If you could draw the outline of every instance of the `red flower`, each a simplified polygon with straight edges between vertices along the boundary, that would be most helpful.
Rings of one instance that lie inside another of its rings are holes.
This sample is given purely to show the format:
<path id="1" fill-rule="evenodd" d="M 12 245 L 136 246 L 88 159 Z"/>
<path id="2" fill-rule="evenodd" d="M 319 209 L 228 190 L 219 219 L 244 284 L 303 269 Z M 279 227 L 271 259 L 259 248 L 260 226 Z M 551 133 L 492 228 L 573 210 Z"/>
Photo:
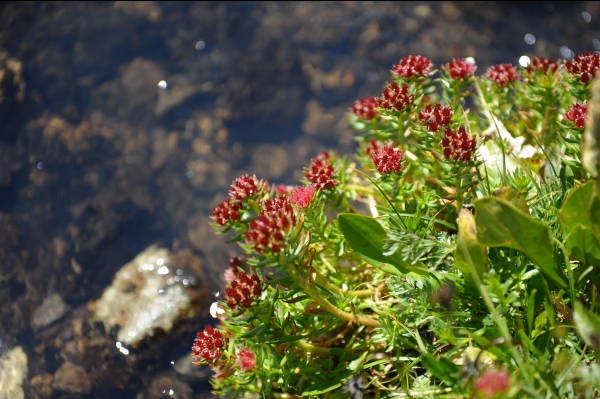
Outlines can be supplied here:
<path id="1" fill-rule="evenodd" d="M 587 116 L 587 108 L 588 106 L 587 101 L 582 104 L 575 104 L 570 107 L 569 108 L 565 115 L 565 119 L 575 124 L 576 128 L 584 128 Z"/>
<path id="2" fill-rule="evenodd" d="M 402 169 L 400 164 L 404 156 L 404 155 L 400 149 L 393 149 L 389 146 L 385 146 L 372 154 L 372 160 L 380 174 L 387 174 L 393 172 L 398 172 Z"/>
<path id="3" fill-rule="evenodd" d="M 303 186 L 295 189 L 292 193 L 290 197 L 290 202 L 295 205 L 302 209 L 306 209 L 310 204 L 313 198 L 315 191 L 314 187 L 311 185 L 307 186 Z"/>
<path id="4" fill-rule="evenodd" d="M 225 298 L 228 306 L 233 310 L 237 309 L 239 307 L 249 308 L 252 304 L 252 302 L 258 298 L 262 291 L 261 282 L 258 276 L 254 274 L 249 276 L 244 272 L 240 272 L 235 279 L 231 282 L 231 286 L 225 290 Z"/>
<path id="5" fill-rule="evenodd" d="M 225 346 L 225 339 L 221 332 L 208 325 L 203 332 L 198 332 L 192 348 L 193 356 L 201 361 L 205 361 L 210 364 L 220 359 L 222 351 Z"/>
<path id="6" fill-rule="evenodd" d="M 351 112 L 361 118 L 370 120 L 376 117 L 375 107 L 377 107 L 377 103 L 374 97 L 370 97 L 366 98 L 360 99 L 354 102 L 351 108 Z"/>
<path id="7" fill-rule="evenodd" d="M 258 217 L 249 224 L 249 229 L 245 234 L 246 240 L 254 247 L 257 252 L 262 253 L 269 251 L 276 252 L 282 251 L 286 241 L 286 237 L 293 228 L 296 220 L 291 204 L 286 197 L 280 197 L 267 200 L 263 205 L 263 209 Z"/>
<path id="8" fill-rule="evenodd" d="M 414 96 L 409 93 L 409 89 L 408 85 L 399 86 L 395 83 L 391 83 L 385 88 L 383 93 L 383 97 L 376 99 L 378 106 L 382 108 L 389 109 L 402 110 L 406 108 L 412 104 L 414 100 Z"/>
<path id="9" fill-rule="evenodd" d="M 437 131 L 440 127 L 448 125 L 453 114 L 453 110 L 450 106 L 446 106 L 442 107 L 440 104 L 436 104 L 435 107 L 428 105 L 419 113 L 419 118 L 421 121 L 426 123 L 429 131 L 433 132 Z"/>
<path id="10" fill-rule="evenodd" d="M 600 68 L 600 55 L 597 53 L 593 53 L 585 52 L 581 55 L 576 55 L 572 61 L 566 62 L 566 66 L 568 71 L 573 75 L 579 76 L 579 78 L 582 83 L 586 83 L 590 81 L 595 75 L 596 71 Z"/>
<path id="11" fill-rule="evenodd" d="M 551 58 L 541 58 L 533 57 L 527 69 L 527 73 L 532 74 L 537 70 L 541 70 L 545 74 L 550 70 L 553 74 L 558 69 L 558 65 L 553 62 L 555 61 Z"/>
<path id="12" fill-rule="evenodd" d="M 400 77 L 410 78 L 419 76 L 426 77 L 429 75 L 430 71 L 433 66 L 432 62 L 427 58 L 420 55 L 408 55 L 410 56 L 403 57 L 398 64 L 394 65 L 392 72 L 396 75 Z"/>
<path id="13" fill-rule="evenodd" d="M 231 258 L 230 257 L 229 266 L 224 275 L 224 278 L 227 283 L 230 283 L 239 276 L 239 267 L 243 267 L 244 261 L 243 257 L 241 256 L 236 256 Z"/>
<path id="14" fill-rule="evenodd" d="M 476 139 L 470 139 L 464 128 L 461 126 L 457 132 L 447 129 L 442 140 L 443 153 L 446 159 L 450 160 L 468 162 L 471 158 L 476 146 Z"/>
<path id="15" fill-rule="evenodd" d="M 253 352 L 246 348 L 242 348 L 237 355 L 236 363 L 243 371 L 248 371 L 256 367 L 256 364 Z"/>
<path id="16" fill-rule="evenodd" d="M 266 189 L 266 185 L 264 181 L 259 181 L 254 175 L 251 177 L 247 175 L 243 175 L 245 176 L 238 177 L 232 184 L 230 188 L 229 194 L 232 199 L 237 201 L 241 201 L 246 198 L 254 196 L 261 192 L 264 189 Z"/>
<path id="17" fill-rule="evenodd" d="M 241 204 L 232 203 L 231 199 L 227 199 L 212 210 L 211 214 L 212 214 L 211 218 L 216 221 L 219 225 L 223 226 L 230 222 L 239 220 L 239 212 L 241 208 Z"/>
<path id="18" fill-rule="evenodd" d="M 487 398 L 495 398 L 507 393 L 510 388 L 509 381 L 510 376 L 507 371 L 489 370 L 479 377 L 475 383 L 475 391 L 478 397 Z"/>
<path id="19" fill-rule="evenodd" d="M 365 150 L 366 154 L 370 156 L 371 155 L 376 151 L 382 148 L 382 143 L 378 142 L 380 141 L 373 140 L 371 141 L 370 141 Z"/>
<path id="20" fill-rule="evenodd" d="M 323 190 L 335 187 L 337 183 L 334 179 L 334 169 L 328 158 L 328 153 L 322 153 L 311 160 L 308 170 L 305 175 L 307 180 L 313 183 L 315 189 L 319 190 Z"/>
<path id="21" fill-rule="evenodd" d="M 275 193 L 279 196 L 286 196 L 290 194 L 294 189 L 294 186 L 282 184 L 277 184 L 279 185 L 275 186 Z"/>
<path id="22" fill-rule="evenodd" d="M 516 69 L 510 64 L 498 64 L 500 65 L 495 65 L 489 68 L 486 73 L 487 77 L 498 85 L 502 87 L 506 86 L 510 82 L 516 81 L 518 78 L 518 73 Z"/>
<path id="23" fill-rule="evenodd" d="M 472 76 L 475 71 L 477 67 L 471 63 L 466 61 L 465 59 L 459 58 L 454 58 L 451 62 L 446 65 L 445 68 L 449 72 L 452 79 L 457 79 L 464 80 L 470 76 Z"/>

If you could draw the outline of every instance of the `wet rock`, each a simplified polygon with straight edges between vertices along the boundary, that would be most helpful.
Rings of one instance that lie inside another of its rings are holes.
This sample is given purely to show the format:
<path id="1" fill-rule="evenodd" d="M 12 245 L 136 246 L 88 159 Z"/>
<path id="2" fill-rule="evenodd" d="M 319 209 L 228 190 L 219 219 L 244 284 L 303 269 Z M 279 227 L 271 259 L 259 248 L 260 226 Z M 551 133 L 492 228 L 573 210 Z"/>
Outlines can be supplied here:
<path id="1" fill-rule="evenodd" d="M 33 395 L 35 399 L 45 399 L 50 398 L 53 392 L 53 388 L 54 376 L 49 373 L 44 373 L 34 377 L 30 380 L 30 384 Z"/>
<path id="2" fill-rule="evenodd" d="M 194 271 L 188 269 L 191 265 L 181 264 L 181 260 L 177 255 L 173 255 L 165 248 L 151 246 L 141 253 L 133 260 L 121 268 L 116 274 L 110 287 L 105 290 L 101 298 L 95 302 L 95 318 L 104 323 L 106 330 L 118 326 L 117 340 L 127 346 L 135 345 L 159 329 L 168 334 L 179 319 L 193 316 L 197 311 L 197 306 L 202 292 L 198 288 L 202 283 Z M 200 262 L 190 256 L 188 260 Z"/>
<path id="3" fill-rule="evenodd" d="M 118 390 L 136 388 L 141 382 L 141 376 L 150 374 L 171 361 L 170 349 L 190 339 L 203 323 L 197 316 L 206 293 L 206 279 L 198 257 L 188 250 L 169 251 L 152 245 L 117 272 L 111 286 L 106 288 L 101 298 L 89 304 L 87 312 L 73 321 L 73 333 L 81 362 L 90 377 L 93 387 L 104 396 L 112 395 Z"/>
<path id="4" fill-rule="evenodd" d="M 55 293 L 45 299 L 39 307 L 34 311 L 31 323 L 31 327 L 36 331 L 48 326 L 54 322 L 60 319 L 69 312 L 70 306 L 64 302 L 60 295 Z"/>
<path id="5" fill-rule="evenodd" d="M 139 393 L 136 397 L 136 399 L 163 399 L 176 397 L 182 399 L 191 399 L 193 396 L 193 391 L 189 385 L 170 376 L 161 376 L 152 380 L 150 387 Z"/>
<path id="6" fill-rule="evenodd" d="M 79 353 L 77 349 L 77 343 L 74 341 L 70 341 L 60 350 L 60 356 L 66 361 L 68 361 L 74 364 L 81 364 L 81 359 Z"/>
<path id="7" fill-rule="evenodd" d="M 27 361 L 27 356 L 20 346 L 9 351 L 0 357 L 0 398 L 20 399 L 24 399 L 24 391 L 22 385 L 26 378 L 28 370 Z"/>
<path id="8" fill-rule="evenodd" d="M 54 374 L 54 379 L 53 388 L 60 391 L 70 394 L 85 396 L 91 392 L 92 388 L 88 375 L 83 367 L 72 363 L 68 361 L 65 361 Z"/>
<path id="9" fill-rule="evenodd" d="M 175 372 L 184 376 L 194 378 L 192 379 L 207 380 L 209 379 L 215 374 L 209 366 L 197 366 L 192 363 L 198 361 L 190 353 L 182 356 L 175 361 L 174 368 Z"/>

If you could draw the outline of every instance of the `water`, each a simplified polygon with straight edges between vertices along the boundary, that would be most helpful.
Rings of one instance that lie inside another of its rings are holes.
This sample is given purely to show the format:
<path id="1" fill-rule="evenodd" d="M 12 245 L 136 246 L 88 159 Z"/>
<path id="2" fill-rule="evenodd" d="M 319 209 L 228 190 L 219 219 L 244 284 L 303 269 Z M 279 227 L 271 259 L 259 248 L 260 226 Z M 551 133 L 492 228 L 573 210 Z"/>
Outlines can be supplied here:
<path id="1" fill-rule="evenodd" d="M 353 132 L 343 118 L 354 98 L 379 95 L 393 64 L 409 53 L 423 54 L 439 64 L 459 55 L 475 57 L 480 75 L 490 65 L 502 62 L 517 64 L 521 56 L 565 57 L 600 47 L 599 3 L 434 3 L 402 4 L 324 3 L 143 3 L 6 3 L 0 4 L 0 46 L 5 74 L 0 117 L 0 352 L 21 345 L 28 357 L 27 398 L 46 389 L 54 399 L 65 395 L 46 381 L 68 361 L 89 373 L 93 388 L 78 397 L 163 397 L 174 387 L 180 397 L 209 397 L 206 371 L 194 376 L 174 371 L 174 362 L 189 352 L 195 332 L 207 322 L 212 293 L 221 290 L 221 275 L 235 249 L 214 235 L 208 217 L 210 210 L 225 197 L 230 182 L 241 173 L 254 173 L 270 182 L 295 184 L 308 160 L 322 149 L 333 147 L 344 153 L 353 149 Z M 94 359 L 81 359 L 82 353 L 93 353 L 86 338 L 103 336 L 109 344 L 117 333 L 87 320 L 89 302 L 97 300 L 121 267 L 154 242 L 176 250 L 188 250 L 200 259 L 209 291 L 198 317 L 182 322 L 169 334 L 158 333 L 125 354 L 114 343 Z M 34 331 L 30 323 L 34 312 L 51 294 L 58 294 L 70 311 L 49 325 Z M 131 366 L 134 372 L 120 376 L 96 371 Z"/>

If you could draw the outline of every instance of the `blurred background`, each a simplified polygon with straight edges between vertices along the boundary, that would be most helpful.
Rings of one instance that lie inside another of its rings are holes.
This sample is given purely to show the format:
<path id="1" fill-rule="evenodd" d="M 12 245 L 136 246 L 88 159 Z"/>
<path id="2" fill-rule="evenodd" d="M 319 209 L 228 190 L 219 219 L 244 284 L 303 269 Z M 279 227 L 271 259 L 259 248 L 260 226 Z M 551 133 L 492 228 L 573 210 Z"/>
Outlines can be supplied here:
<path id="1" fill-rule="evenodd" d="M 345 155 L 354 149 L 353 134 L 345 115 L 355 98 L 380 95 L 394 63 L 407 54 L 421 54 L 431 59 L 437 67 L 455 57 L 474 57 L 480 75 L 492 64 L 508 62 L 517 65 L 522 55 L 568 59 L 577 53 L 600 50 L 600 2 L 416 2 L 412 3 L 332 2 L 114 2 L 3 2 L 0 6 L 0 398 L 210 398 L 209 369 L 191 366 L 190 348 L 197 330 L 214 321 L 208 310 L 223 285 L 222 275 L 236 249 L 210 226 L 209 211 L 226 197 L 231 180 L 246 172 L 273 183 L 296 184 L 310 158 L 330 147 Z"/>

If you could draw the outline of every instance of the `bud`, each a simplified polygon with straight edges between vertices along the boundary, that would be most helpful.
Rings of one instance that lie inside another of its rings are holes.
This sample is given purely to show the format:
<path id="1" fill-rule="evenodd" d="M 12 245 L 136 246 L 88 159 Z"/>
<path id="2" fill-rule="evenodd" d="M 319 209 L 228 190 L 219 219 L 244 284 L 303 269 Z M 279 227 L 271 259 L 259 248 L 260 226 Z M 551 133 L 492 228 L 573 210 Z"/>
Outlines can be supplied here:
<path id="1" fill-rule="evenodd" d="M 476 146 L 476 139 L 470 139 L 464 128 L 461 126 L 457 132 L 447 129 L 442 140 L 443 153 L 445 158 L 449 160 L 468 162 L 471 158 Z"/>
<path id="2" fill-rule="evenodd" d="M 454 58 L 451 62 L 443 67 L 449 72 L 452 79 L 460 80 L 464 80 L 473 75 L 477 67 L 471 63 L 467 62 L 465 59 L 459 58 Z"/>
<path id="3" fill-rule="evenodd" d="M 383 174 L 387 174 L 393 172 L 398 172 L 402 169 L 400 164 L 404 156 L 404 155 L 400 149 L 393 149 L 389 146 L 385 146 L 372 154 L 372 160 L 379 173 Z"/>
<path id="4" fill-rule="evenodd" d="M 221 358 L 222 350 L 226 347 L 225 339 L 221 332 L 208 325 L 203 332 L 198 332 L 192 348 L 193 356 L 200 360 L 212 365 Z"/>
<path id="5" fill-rule="evenodd" d="M 585 52 L 581 55 L 576 55 L 572 61 L 566 62 L 566 67 L 570 74 L 574 76 L 578 76 L 582 83 L 586 83 L 590 81 L 595 75 L 596 71 L 600 68 L 600 55 L 597 53 L 593 53 Z"/>
<path id="6" fill-rule="evenodd" d="M 487 78 L 491 80 L 495 83 L 501 87 L 505 86 L 509 83 L 518 80 L 518 73 L 516 69 L 510 64 L 498 64 L 500 65 L 495 65 L 489 68 L 486 73 Z"/>
<path id="7" fill-rule="evenodd" d="M 446 106 L 442 107 L 440 104 L 436 104 L 435 107 L 428 105 L 419 113 L 419 119 L 427 125 L 429 131 L 433 132 L 437 131 L 440 127 L 447 126 L 450 122 L 450 120 L 453 114 L 453 110 L 450 106 Z"/>
<path id="8" fill-rule="evenodd" d="M 565 119 L 573 123 L 575 127 L 583 129 L 585 127 L 585 123 L 587 118 L 587 110 L 588 106 L 587 101 L 582 104 L 575 104 L 570 107 L 569 108 L 565 115 Z"/>
<path id="9" fill-rule="evenodd" d="M 377 107 L 377 103 L 374 97 L 370 97 L 366 98 L 360 99 L 354 102 L 351 108 L 351 112 L 358 116 L 359 118 L 366 119 L 370 120 L 376 117 L 375 107 Z"/>
<path id="10" fill-rule="evenodd" d="M 263 180 L 258 180 L 254 174 L 252 177 L 245 175 L 237 178 L 232 184 L 230 188 L 229 194 L 232 199 L 236 201 L 241 201 L 249 197 L 259 194 L 262 190 L 266 188 L 266 184 Z"/>
<path id="11" fill-rule="evenodd" d="M 311 185 L 307 186 L 297 187 L 292 193 L 290 197 L 290 202 L 295 205 L 302 209 L 306 209 L 312 201 L 315 192 L 315 188 Z"/>

